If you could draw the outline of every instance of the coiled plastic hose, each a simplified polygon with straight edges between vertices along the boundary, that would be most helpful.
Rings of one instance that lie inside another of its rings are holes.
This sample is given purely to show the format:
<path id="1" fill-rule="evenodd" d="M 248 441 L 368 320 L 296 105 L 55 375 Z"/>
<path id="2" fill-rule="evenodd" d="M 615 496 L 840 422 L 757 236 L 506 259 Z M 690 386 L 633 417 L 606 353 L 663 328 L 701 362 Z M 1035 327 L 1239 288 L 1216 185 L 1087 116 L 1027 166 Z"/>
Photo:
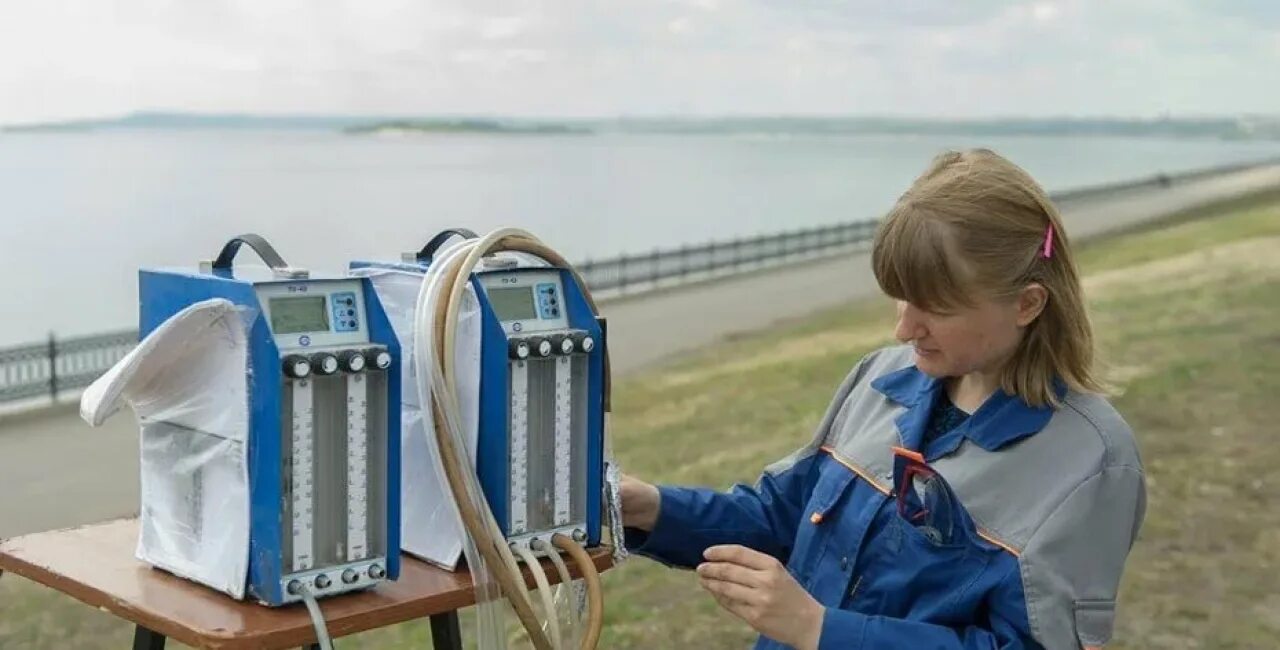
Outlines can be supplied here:
<path id="1" fill-rule="evenodd" d="M 545 553 L 555 567 L 560 580 L 556 594 L 557 616 L 559 612 L 559 599 L 562 595 L 568 603 L 569 615 L 569 631 L 576 636 L 568 642 L 570 646 L 576 645 L 575 641 L 581 641 L 576 635 L 581 622 L 573 587 L 573 579 L 558 549 L 540 539 L 533 539 L 530 544 L 532 550 Z"/>
<path id="2" fill-rule="evenodd" d="M 550 633 L 551 643 L 557 648 L 563 648 L 564 646 L 556 608 L 550 585 L 540 563 L 529 549 L 516 545 L 511 545 L 512 550 L 525 562 L 533 576 L 543 605 L 543 611 Z"/>
<path id="3" fill-rule="evenodd" d="M 523 230 L 500 229 L 477 241 L 471 239 L 453 247 L 433 264 L 420 292 L 414 328 L 419 394 L 424 404 L 431 403 L 436 438 L 446 479 L 478 562 L 468 557 L 478 588 L 487 583 L 488 571 L 511 604 L 537 650 L 561 650 L 558 622 L 551 625 L 552 639 L 545 634 L 528 597 L 521 572 L 482 493 L 464 446 L 454 369 L 457 322 L 463 294 L 473 270 L 483 256 L 502 250 L 526 252 L 571 272 L 595 313 L 599 313 L 578 273 L 560 255 Z M 596 648 L 603 621 L 603 597 L 599 576 L 589 555 L 578 543 L 565 535 L 554 535 L 553 544 L 570 555 L 581 572 L 588 588 L 588 627 L 579 647 L 588 650 Z M 546 577 L 535 559 L 529 564 L 536 581 L 541 574 L 539 592 L 547 591 Z M 605 389 L 607 397 L 609 388 L 608 358 L 605 354 Z M 443 301 L 437 299 L 447 286 L 449 297 Z M 546 611 L 549 618 L 556 617 L 554 605 Z M 554 602 L 549 593 L 544 593 L 543 602 Z M 430 395 L 426 395 L 427 384 L 421 377 L 429 377 Z M 477 593 L 478 601 L 483 601 L 487 594 Z"/>

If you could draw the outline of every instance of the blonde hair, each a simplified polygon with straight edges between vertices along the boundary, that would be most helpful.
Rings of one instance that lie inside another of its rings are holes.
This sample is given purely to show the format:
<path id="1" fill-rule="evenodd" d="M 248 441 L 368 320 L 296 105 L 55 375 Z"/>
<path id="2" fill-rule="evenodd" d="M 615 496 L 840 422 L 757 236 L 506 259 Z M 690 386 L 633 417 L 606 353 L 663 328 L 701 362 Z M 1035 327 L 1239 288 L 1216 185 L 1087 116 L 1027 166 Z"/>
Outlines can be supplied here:
<path id="1" fill-rule="evenodd" d="M 1021 168 L 990 150 L 979 149 L 941 154 L 899 199 L 878 228 L 871 257 L 878 284 L 887 295 L 927 310 L 942 311 L 975 304 L 978 299 L 1013 299 L 1027 284 L 1038 283 L 1046 289 L 1049 298 L 1042 312 L 1029 326 L 1001 375 L 1001 388 L 1034 406 L 1060 405 L 1053 386 L 1056 379 L 1075 391 L 1104 392 L 1093 370 L 1094 353 L 1093 338 L 1078 273 L 1060 216 L 1044 190 Z M 1052 228 L 1052 250 L 1048 258 L 1043 255 L 1048 230 Z"/>

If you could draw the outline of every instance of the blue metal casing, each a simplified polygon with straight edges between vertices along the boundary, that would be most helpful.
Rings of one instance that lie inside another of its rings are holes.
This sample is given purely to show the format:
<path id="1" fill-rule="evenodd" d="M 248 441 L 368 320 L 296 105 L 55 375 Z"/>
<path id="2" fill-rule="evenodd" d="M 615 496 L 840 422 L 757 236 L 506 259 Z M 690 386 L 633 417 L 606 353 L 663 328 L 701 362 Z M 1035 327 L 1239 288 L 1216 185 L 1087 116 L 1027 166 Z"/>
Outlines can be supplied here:
<path id="1" fill-rule="evenodd" d="M 484 316 L 482 346 L 481 411 L 477 465 L 477 472 L 503 533 L 510 536 L 508 504 L 510 500 L 507 464 L 510 454 L 508 389 L 510 382 L 508 358 L 507 337 L 484 291 L 477 290 Z M 603 399 L 603 365 L 605 346 L 600 327 L 571 273 L 559 268 L 571 328 L 585 330 L 600 343 L 589 355 L 588 402 L 587 499 L 587 546 L 595 546 L 600 543 L 603 481 L 603 442 L 604 422 Z"/>
<path id="2" fill-rule="evenodd" d="M 508 352 L 508 338 L 479 278 L 487 273 L 513 273 L 554 270 L 559 274 L 565 293 L 564 299 L 570 327 L 588 332 L 599 344 L 589 353 L 588 372 L 586 518 L 587 546 L 598 546 L 601 539 L 604 457 L 604 361 L 607 343 L 602 335 L 602 330 L 572 273 L 566 270 L 540 267 L 477 272 L 471 279 L 483 313 L 481 349 L 480 406 L 477 459 L 477 473 L 491 509 L 504 535 L 510 537 L 510 487 L 509 460 L 511 455 L 509 417 L 510 366 Z M 348 268 L 353 270 L 370 268 L 425 273 L 428 263 L 353 261 Z"/>
<path id="3" fill-rule="evenodd" d="M 286 603 L 280 580 L 287 574 L 282 542 L 285 529 L 282 510 L 283 491 L 282 454 L 281 354 L 253 287 L 266 282 L 236 278 L 234 271 L 216 271 L 212 274 L 183 269 L 144 269 L 139 272 L 140 336 L 144 338 L 173 315 L 199 301 L 220 298 L 246 308 L 245 317 L 249 347 L 248 393 L 250 397 L 248 450 L 250 507 L 249 595 L 271 606 Z M 386 578 L 396 580 L 400 569 L 400 347 L 375 291 L 367 280 L 361 280 L 370 342 L 385 346 L 392 356 L 392 366 L 386 370 L 388 380 L 386 498 Z M 269 280 L 273 283 L 316 282 L 326 278 L 303 280 Z"/>

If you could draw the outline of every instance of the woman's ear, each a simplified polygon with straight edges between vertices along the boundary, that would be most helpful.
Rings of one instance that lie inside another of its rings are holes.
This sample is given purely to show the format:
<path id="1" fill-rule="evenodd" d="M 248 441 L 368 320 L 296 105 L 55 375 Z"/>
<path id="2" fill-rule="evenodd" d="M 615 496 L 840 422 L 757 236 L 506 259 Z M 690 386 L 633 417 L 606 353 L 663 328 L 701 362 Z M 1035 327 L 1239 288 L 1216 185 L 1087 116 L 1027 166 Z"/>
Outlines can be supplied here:
<path id="1" fill-rule="evenodd" d="M 1017 326 L 1024 327 L 1030 325 L 1042 312 L 1047 305 L 1048 297 L 1047 289 L 1038 283 L 1032 283 L 1024 287 L 1019 294 L 1017 302 Z"/>

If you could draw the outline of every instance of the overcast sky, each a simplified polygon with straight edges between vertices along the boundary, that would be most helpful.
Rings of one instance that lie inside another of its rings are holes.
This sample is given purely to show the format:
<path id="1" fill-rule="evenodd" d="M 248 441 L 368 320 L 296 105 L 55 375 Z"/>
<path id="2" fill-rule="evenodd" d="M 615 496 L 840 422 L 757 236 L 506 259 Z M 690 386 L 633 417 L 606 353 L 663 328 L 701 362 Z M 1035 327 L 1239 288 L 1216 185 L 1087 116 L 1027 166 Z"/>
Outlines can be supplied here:
<path id="1" fill-rule="evenodd" d="M 1020 3 L 988 0 L 247 0 L 0 0 L 0 123 L 121 114 L 140 109 L 278 113 L 471 114 L 534 116 L 603 116 L 649 114 L 885 114 L 925 116 L 1234 114 L 1280 112 L 1280 0 L 1046 0 Z"/>

